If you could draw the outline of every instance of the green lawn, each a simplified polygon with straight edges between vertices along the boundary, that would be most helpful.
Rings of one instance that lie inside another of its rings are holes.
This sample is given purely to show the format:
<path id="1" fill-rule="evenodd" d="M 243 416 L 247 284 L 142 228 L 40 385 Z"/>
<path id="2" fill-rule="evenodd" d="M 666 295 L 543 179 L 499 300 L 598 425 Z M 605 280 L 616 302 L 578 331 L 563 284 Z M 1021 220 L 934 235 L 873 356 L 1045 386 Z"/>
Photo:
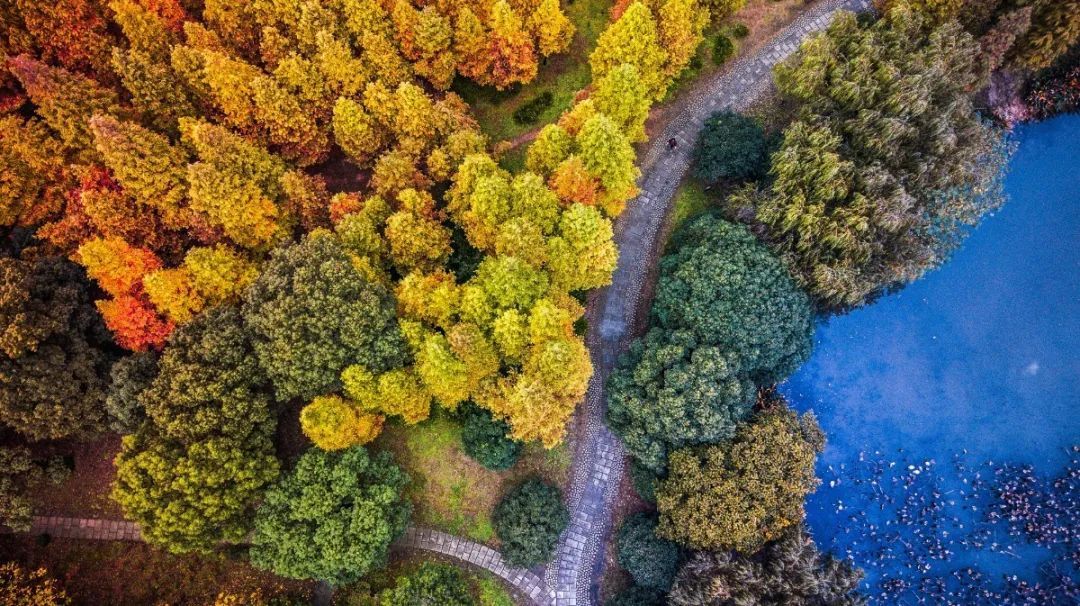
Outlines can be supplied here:
<path id="1" fill-rule="evenodd" d="M 699 182 L 688 178 L 680 186 L 676 194 L 671 214 L 672 233 L 687 220 L 709 209 L 715 204 L 715 200 L 707 193 Z"/>
<path id="2" fill-rule="evenodd" d="M 454 90 L 468 102 L 483 131 L 495 142 L 512 138 L 553 121 L 571 105 L 575 94 L 590 83 L 591 76 L 588 58 L 599 35 L 607 25 L 611 0 L 564 0 L 563 9 L 577 29 L 574 38 L 568 51 L 543 60 L 536 78 L 531 83 L 499 92 L 492 87 L 482 87 L 460 78 L 454 83 Z M 551 105 L 541 112 L 534 123 L 522 125 L 515 122 L 512 116 L 515 110 L 545 92 L 551 92 L 553 99 Z"/>
<path id="3" fill-rule="evenodd" d="M 413 522 L 436 528 L 484 543 L 495 544 L 491 513 L 505 491 L 529 475 L 537 474 L 560 486 L 565 486 L 570 464 L 570 454 L 565 446 L 548 451 L 537 444 L 527 444 L 519 461 L 509 471 L 497 472 L 486 469 L 464 454 L 460 444 L 461 426 L 449 413 L 440 410 L 430 419 L 414 426 L 405 426 L 399 423 L 389 423 L 373 446 L 394 452 L 395 459 L 413 478 L 407 495 L 414 504 Z"/>

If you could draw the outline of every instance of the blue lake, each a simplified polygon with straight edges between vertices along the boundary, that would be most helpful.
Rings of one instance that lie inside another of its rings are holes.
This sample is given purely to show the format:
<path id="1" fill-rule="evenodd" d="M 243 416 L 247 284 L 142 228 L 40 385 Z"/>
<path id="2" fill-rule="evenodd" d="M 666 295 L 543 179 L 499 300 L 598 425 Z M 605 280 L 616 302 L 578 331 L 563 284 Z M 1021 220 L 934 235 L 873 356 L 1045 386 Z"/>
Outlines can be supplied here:
<path id="1" fill-rule="evenodd" d="M 1071 460 L 1070 446 L 1080 445 L 1080 195 L 1080 116 L 1072 115 L 1018 129 L 1014 136 L 1019 145 L 1005 185 L 1010 197 L 1005 207 L 983 222 L 948 263 L 902 291 L 817 328 L 813 358 L 781 388 L 798 410 L 814 410 L 830 439 L 818 465 L 823 484 L 807 503 L 808 521 L 821 547 L 842 556 L 849 552 L 868 571 L 867 590 L 886 577 L 906 577 L 910 583 L 970 566 L 985 572 L 984 583 L 1000 583 L 1004 574 L 1035 581 L 1040 572 L 1059 565 L 1060 552 L 1032 545 L 996 526 L 983 524 L 994 466 L 1002 463 L 1029 464 L 1045 478 L 1061 473 Z M 899 546 L 925 540 L 927 532 L 937 534 L 945 554 L 914 565 Z M 906 517 L 920 508 L 917 491 L 938 493 L 943 512 L 919 513 L 917 522 L 896 520 L 901 504 L 907 498 Z M 915 604 L 924 595 L 914 588 L 880 601 Z M 975 540 L 966 534 L 983 523 Z"/>

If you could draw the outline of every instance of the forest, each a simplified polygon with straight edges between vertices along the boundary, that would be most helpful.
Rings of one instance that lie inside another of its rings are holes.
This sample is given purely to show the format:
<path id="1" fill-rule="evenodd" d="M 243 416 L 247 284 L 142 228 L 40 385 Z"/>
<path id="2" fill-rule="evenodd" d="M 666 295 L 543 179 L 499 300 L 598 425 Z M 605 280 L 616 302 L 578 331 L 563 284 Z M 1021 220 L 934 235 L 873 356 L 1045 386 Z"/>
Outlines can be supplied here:
<path id="1" fill-rule="evenodd" d="M 641 155 L 685 94 L 768 42 L 766 35 L 816 5 L 800 0 L 573 0 L 0 0 L 0 523 L 17 534 L 1 539 L 0 595 L 16 603 L 307 604 L 329 586 L 337 604 L 530 604 L 482 571 L 395 550 L 410 526 L 430 526 L 496 548 L 509 567 L 534 569 L 554 559 L 573 516 L 572 479 L 588 435 L 580 418 L 587 392 L 602 390 L 607 424 L 625 446 L 636 508 L 615 527 L 610 541 L 625 579 L 607 603 L 622 606 L 759 603 L 863 604 L 857 569 L 818 550 L 803 526 L 803 499 L 818 485 L 813 466 L 827 439 L 811 413 L 794 413 L 775 389 L 810 357 L 815 325 L 894 292 L 946 261 L 981 218 L 1001 207 L 1011 124 L 1077 108 L 1080 2 L 1041 0 L 885 0 L 868 13 L 842 12 L 773 70 L 774 92 L 752 112 L 720 111 L 706 121 L 692 150 L 690 183 L 710 191 L 655 254 L 656 286 L 642 329 L 600 384 L 592 314 L 619 265 L 619 219 L 642 191 Z M 134 522 L 145 544 L 107 553 L 26 538 L 46 516 L 102 517 Z M 107 568 L 131 556 L 161 575 L 138 591 L 80 579 L 80 565 Z M 588 72 L 570 95 L 531 87 Z M 481 110 L 483 97 L 518 107 L 512 117 Z M 184 580 L 178 595 L 163 587 L 174 572 Z M 553 102 L 558 116 L 537 124 Z"/>

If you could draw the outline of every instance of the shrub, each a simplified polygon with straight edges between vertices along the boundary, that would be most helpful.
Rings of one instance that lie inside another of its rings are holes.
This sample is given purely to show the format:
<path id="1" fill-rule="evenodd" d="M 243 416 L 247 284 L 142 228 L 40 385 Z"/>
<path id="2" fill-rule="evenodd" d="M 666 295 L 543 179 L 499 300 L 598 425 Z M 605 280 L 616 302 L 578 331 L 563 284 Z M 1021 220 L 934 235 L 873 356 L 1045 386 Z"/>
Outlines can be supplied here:
<path id="1" fill-rule="evenodd" d="M 541 114 L 551 106 L 553 102 L 553 94 L 549 91 L 544 91 L 529 101 L 524 103 L 515 110 L 512 115 L 513 121 L 520 125 L 529 125 L 534 123 L 539 119 Z"/>
<path id="2" fill-rule="evenodd" d="M 734 55 L 736 48 L 734 42 L 726 35 L 719 33 L 714 37 L 712 50 L 713 62 L 717 65 L 721 65 L 728 61 Z"/>
<path id="3" fill-rule="evenodd" d="M 522 443 L 507 437 L 511 427 L 505 422 L 494 418 L 491 413 L 470 403 L 462 408 L 462 445 L 465 453 L 485 467 L 494 470 L 503 470 L 512 467 L 520 456 Z"/>
<path id="4" fill-rule="evenodd" d="M 664 602 L 664 597 L 662 593 L 658 591 L 641 587 L 633 586 L 608 599 L 605 603 L 605 606 L 663 606 Z"/>
<path id="5" fill-rule="evenodd" d="M 502 552 L 507 562 L 512 566 L 529 567 L 546 562 L 552 557 L 560 535 L 569 523 L 569 515 L 558 488 L 536 478 L 530 478 L 509 492 L 496 507 L 493 517 L 496 534 L 502 543 Z"/>
<path id="6" fill-rule="evenodd" d="M 767 542 L 778 538 L 783 531 L 803 522 L 805 496 L 816 488 L 818 481 L 814 474 L 815 457 L 823 447 L 823 435 L 813 416 L 809 413 L 800 418 L 782 404 L 774 403 L 750 422 L 742 425 L 731 442 L 713 446 L 677 450 L 669 457 L 669 476 L 660 482 L 657 492 L 657 505 L 660 513 L 659 534 L 691 548 L 713 550 L 736 550 L 749 555 Z"/>
<path id="7" fill-rule="evenodd" d="M 388 452 L 370 456 L 363 447 L 354 447 L 343 451 L 331 453 L 312 448 L 302 455 L 293 471 L 267 492 L 264 502 L 255 515 L 255 532 L 250 553 L 252 564 L 288 578 L 325 580 L 335 585 L 346 584 L 385 564 L 390 544 L 404 532 L 412 507 L 400 496 L 409 479 L 393 462 Z"/>
<path id="8" fill-rule="evenodd" d="M 634 489 L 641 498 L 647 502 L 655 504 L 656 498 L 656 486 L 659 480 L 657 474 L 636 459 L 631 459 L 629 467 L 629 473 Z"/>
<path id="9" fill-rule="evenodd" d="M 679 549 L 677 545 L 656 535 L 657 519 L 652 514 L 639 513 L 625 519 L 617 534 L 618 562 L 633 578 L 636 584 L 644 588 L 665 591 L 670 587 L 677 571 L 679 555 Z"/>
<path id="10" fill-rule="evenodd" d="M 748 26 L 742 23 L 735 23 L 730 27 L 730 31 L 731 35 L 737 39 L 741 39 L 745 38 L 749 35 L 750 31 Z"/>
<path id="11" fill-rule="evenodd" d="M 743 181 L 759 178 L 767 171 L 768 158 L 767 153 L 768 145 L 764 129 L 757 121 L 731 111 L 714 113 L 705 123 L 695 151 L 694 166 L 695 176 L 707 183 L 715 183 L 722 180 Z"/>
<path id="12" fill-rule="evenodd" d="M 424 605 L 453 606 L 473 606 L 475 602 L 470 594 L 463 575 L 457 568 L 444 564 L 425 562 L 410 574 L 398 577 L 393 588 L 385 590 L 380 594 L 379 606 L 419 606 Z"/>

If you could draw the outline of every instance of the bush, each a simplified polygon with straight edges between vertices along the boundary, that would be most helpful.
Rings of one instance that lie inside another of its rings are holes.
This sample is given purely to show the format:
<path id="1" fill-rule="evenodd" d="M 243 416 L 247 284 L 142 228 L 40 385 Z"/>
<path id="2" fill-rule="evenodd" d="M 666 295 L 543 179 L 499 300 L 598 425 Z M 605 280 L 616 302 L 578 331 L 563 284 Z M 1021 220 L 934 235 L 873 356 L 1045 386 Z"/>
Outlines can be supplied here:
<path id="1" fill-rule="evenodd" d="M 475 602 L 470 594 L 463 575 L 457 568 L 444 564 L 424 562 L 412 574 L 397 577 L 395 587 L 383 591 L 380 595 L 379 606 L 422 606 L 426 605 L 451 606 L 473 606 Z"/>
<path id="2" fill-rule="evenodd" d="M 677 571 L 679 556 L 679 549 L 677 545 L 656 535 L 657 521 L 654 516 L 646 513 L 638 513 L 626 519 L 619 529 L 617 537 L 618 560 L 620 564 L 633 578 L 636 584 L 644 588 L 665 591 L 670 588 Z"/>
<path id="3" fill-rule="evenodd" d="M 634 489 L 641 498 L 647 502 L 655 504 L 656 498 L 656 488 L 659 478 L 655 472 L 643 465 L 636 459 L 631 459 L 629 467 L 629 473 Z"/>
<path id="4" fill-rule="evenodd" d="M 662 593 L 658 591 L 641 587 L 634 586 L 623 591 L 606 601 L 605 606 L 663 606 L 664 602 L 664 598 Z"/>
<path id="5" fill-rule="evenodd" d="M 494 470 L 504 470 L 513 466 L 521 455 L 522 443 L 508 437 L 510 427 L 506 422 L 496 419 L 486 410 L 469 403 L 463 406 L 462 415 L 463 426 L 461 438 L 464 452 L 485 467 Z"/>
<path id="6" fill-rule="evenodd" d="M 529 125 L 535 123 L 539 119 L 541 114 L 551 106 L 553 102 L 553 95 L 549 90 L 544 92 L 523 104 L 513 112 L 512 117 L 515 122 L 520 125 Z"/>
<path id="7" fill-rule="evenodd" d="M 536 478 L 526 480 L 505 496 L 495 509 L 493 517 L 496 534 L 502 543 L 502 553 L 508 564 L 520 567 L 530 567 L 549 561 L 553 555 L 559 536 L 569 523 L 569 514 L 563 502 L 558 488 Z"/>
<path id="8" fill-rule="evenodd" d="M 750 31 L 748 26 L 742 23 L 735 23 L 730 27 L 730 31 L 731 35 L 737 39 L 741 39 L 745 38 L 749 35 Z"/>
<path id="9" fill-rule="evenodd" d="M 768 144 L 764 129 L 757 121 L 734 112 L 726 111 L 713 114 L 706 122 L 695 151 L 694 166 L 695 176 L 707 183 L 715 183 L 722 180 L 741 181 L 756 179 L 765 174 L 768 164 Z"/>
<path id="10" fill-rule="evenodd" d="M 721 33 L 716 35 L 713 41 L 713 62 L 717 65 L 721 65 L 728 61 L 734 55 L 736 48 L 734 42 L 726 35 Z"/>

